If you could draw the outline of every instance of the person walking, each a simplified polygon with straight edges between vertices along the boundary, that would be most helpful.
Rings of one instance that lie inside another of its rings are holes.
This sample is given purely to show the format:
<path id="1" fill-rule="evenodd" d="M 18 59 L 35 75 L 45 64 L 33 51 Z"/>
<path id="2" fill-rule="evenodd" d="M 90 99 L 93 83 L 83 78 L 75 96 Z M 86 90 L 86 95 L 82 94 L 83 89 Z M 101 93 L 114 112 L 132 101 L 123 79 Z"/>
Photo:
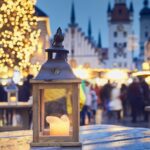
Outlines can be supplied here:
<path id="1" fill-rule="evenodd" d="M 140 80 L 140 85 L 142 89 L 143 104 L 142 112 L 144 117 L 144 120 L 142 121 L 148 121 L 148 113 L 149 112 L 145 111 L 145 107 L 150 105 L 150 92 L 149 87 L 145 80 L 143 80 L 145 79 L 141 77 Z"/>
<path id="2" fill-rule="evenodd" d="M 117 86 L 116 84 L 115 84 L 112 89 L 111 94 L 110 102 L 109 103 L 109 114 L 108 115 L 109 119 L 113 119 L 114 121 L 117 120 L 119 121 L 121 118 L 122 105 L 120 97 L 120 90 Z"/>
<path id="3" fill-rule="evenodd" d="M 108 105 L 110 101 L 111 92 L 112 88 L 112 84 L 111 86 L 110 81 L 108 81 L 108 83 L 103 86 L 100 92 L 100 97 L 102 101 L 102 104 L 104 111 L 108 111 L 109 110 Z"/>
<path id="4" fill-rule="evenodd" d="M 92 123 L 94 123 L 95 125 L 96 121 L 96 113 L 98 106 L 98 98 L 96 92 L 92 86 L 91 85 L 91 90 L 90 94 L 91 92 L 91 97 L 92 101 L 91 104 L 92 118 Z"/>
<path id="5" fill-rule="evenodd" d="M 29 100 L 30 96 L 32 96 L 32 83 L 31 85 L 30 81 L 33 77 L 34 76 L 29 74 L 24 82 L 22 86 L 19 86 L 19 101 L 26 102 Z"/>
<path id="6" fill-rule="evenodd" d="M 129 86 L 127 92 L 127 97 L 130 103 L 131 107 L 131 112 L 132 122 L 135 123 L 137 122 L 137 118 L 140 113 L 142 110 L 143 105 L 142 98 L 142 90 L 140 86 L 140 84 L 138 78 L 134 78 L 133 81 Z"/>
<path id="7" fill-rule="evenodd" d="M 120 90 L 120 98 L 122 103 L 123 109 L 123 115 L 125 118 L 128 114 L 127 113 L 128 108 L 129 110 L 129 106 L 127 98 L 127 86 L 124 84 L 122 84 Z"/>
<path id="8" fill-rule="evenodd" d="M 81 114 L 81 118 L 82 122 L 81 125 L 84 125 L 92 123 L 91 122 L 91 105 L 92 101 L 90 91 L 90 83 L 87 81 L 85 81 L 84 94 L 85 92 L 85 105 L 84 105 L 80 114 Z M 87 121 L 86 123 L 86 116 L 88 120 Z"/>
<path id="9" fill-rule="evenodd" d="M 7 102 L 7 93 L 2 84 L 0 84 L 0 102 Z"/>

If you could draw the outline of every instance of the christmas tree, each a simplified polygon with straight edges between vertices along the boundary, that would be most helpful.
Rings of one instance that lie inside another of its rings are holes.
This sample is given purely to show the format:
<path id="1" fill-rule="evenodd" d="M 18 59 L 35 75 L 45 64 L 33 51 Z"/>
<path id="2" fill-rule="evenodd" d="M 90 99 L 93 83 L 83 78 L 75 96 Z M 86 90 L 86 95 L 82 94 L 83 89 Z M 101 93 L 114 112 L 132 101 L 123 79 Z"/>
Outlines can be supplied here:
<path id="1" fill-rule="evenodd" d="M 30 59 L 36 48 L 39 35 L 40 35 L 40 31 L 38 30 L 37 29 L 37 19 L 35 15 L 34 4 L 35 6 L 35 0 L 1 0 L 0 3 L 0 55 L 0 70 L 7 70 L 11 69 L 13 70 L 17 68 L 21 71 L 26 70 L 30 65 Z"/>

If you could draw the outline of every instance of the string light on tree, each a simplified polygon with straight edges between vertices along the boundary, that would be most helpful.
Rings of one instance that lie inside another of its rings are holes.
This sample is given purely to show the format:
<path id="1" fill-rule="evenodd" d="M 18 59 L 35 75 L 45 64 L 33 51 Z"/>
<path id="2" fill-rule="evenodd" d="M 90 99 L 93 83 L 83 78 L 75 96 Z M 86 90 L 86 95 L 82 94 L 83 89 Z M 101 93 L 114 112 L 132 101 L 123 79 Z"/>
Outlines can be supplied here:
<path id="1" fill-rule="evenodd" d="M 34 11 L 34 6 L 36 2 L 35 0 L 6 0 L 1 0 L 0 3 L 0 13 L 1 11 L 0 18 L 0 66 L 0 70 L 3 70 L 4 66 L 7 67 L 7 71 L 9 69 L 13 69 L 17 68 L 21 71 L 23 71 L 27 69 L 30 65 L 30 59 L 31 57 L 34 53 L 40 33 L 40 30 L 37 30 L 37 18 L 34 14 L 35 10 Z"/>

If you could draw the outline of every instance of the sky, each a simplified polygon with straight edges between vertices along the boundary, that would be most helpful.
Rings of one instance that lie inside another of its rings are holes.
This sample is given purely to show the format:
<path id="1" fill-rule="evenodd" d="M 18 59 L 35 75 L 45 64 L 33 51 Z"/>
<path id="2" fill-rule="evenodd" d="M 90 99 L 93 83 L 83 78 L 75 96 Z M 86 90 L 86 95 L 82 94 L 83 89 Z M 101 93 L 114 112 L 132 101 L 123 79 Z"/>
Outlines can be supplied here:
<path id="1" fill-rule="evenodd" d="M 87 33 L 86 34 L 87 36 L 88 24 L 88 20 L 91 19 L 92 31 L 92 35 L 95 41 L 99 40 L 98 39 L 98 33 L 101 32 L 102 44 L 103 47 L 108 47 L 109 42 L 108 41 L 108 28 L 107 15 L 107 11 L 108 3 L 111 2 L 111 6 L 113 6 L 114 2 L 114 0 L 37 0 L 37 6 L 41 9 L 49 16 L 50 20 L 50 26 L 52 34 L 52 36 L 54 35 L 56 31 L 59 26 L 61 27 L 63 31 L 66 29 L 70 21 L 71 8 L 72 2 L 74 2 L 75 8 L 76 22 L 78 23 L 79 27 L 81 27 L 83 32 Z M 138 39 L 139 37 L 139 13 L 140 11 L 143 7 L 143 1 L 145 0 L 125 0 L 127 1 L 127 5 L 128 7 L 131 1 L 133 2 L 134 10 L 134 16 L 133 29 Z"/>

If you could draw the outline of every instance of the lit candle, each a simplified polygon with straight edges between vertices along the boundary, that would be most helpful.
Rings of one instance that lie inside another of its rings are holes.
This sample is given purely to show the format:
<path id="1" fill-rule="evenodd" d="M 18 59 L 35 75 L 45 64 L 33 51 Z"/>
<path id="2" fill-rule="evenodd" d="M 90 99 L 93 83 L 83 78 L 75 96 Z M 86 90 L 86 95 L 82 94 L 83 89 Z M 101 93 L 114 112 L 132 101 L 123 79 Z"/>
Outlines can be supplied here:
<path id="1" fill-rule="evenodd" d="M 50 135 L 53 136 L 69 136 L 69 132 L 70 124 L 69 117 L 68 119 L 67 115 L 63 115 L 62 117 L 61 115 L 61 118 L 53 116 L 48 116 L 47 115 L 46 120 L 49 124 L 50 130 Z"/>

